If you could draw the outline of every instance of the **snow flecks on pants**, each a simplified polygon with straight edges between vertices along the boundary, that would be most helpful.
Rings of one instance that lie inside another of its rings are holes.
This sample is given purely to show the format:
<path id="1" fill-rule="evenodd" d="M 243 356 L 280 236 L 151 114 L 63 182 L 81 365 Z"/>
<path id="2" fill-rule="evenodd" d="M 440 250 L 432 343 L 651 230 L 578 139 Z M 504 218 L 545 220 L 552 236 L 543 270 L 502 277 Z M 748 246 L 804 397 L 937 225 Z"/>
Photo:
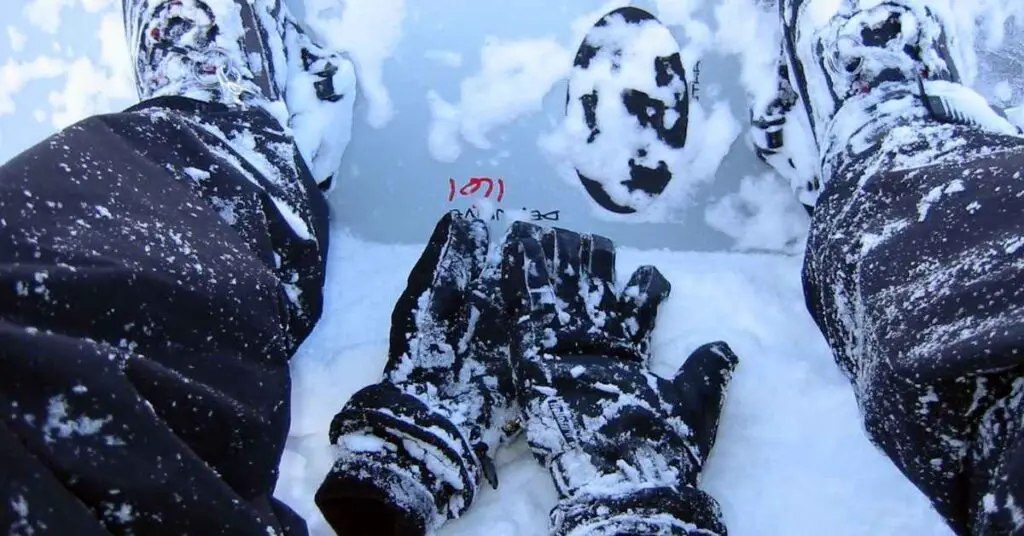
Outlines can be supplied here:
<path id="1" fill-rule="evenodd" d="M 838 154 L 826 172 L 833 173 L 815 211 L 804 271 L 811 309 L 835 351 L 835 358 L 851 377 L 869 435 L 954 524 L 967 522 L 956 518 L 965 499 L 955 482 L 962 477 L 970 445 L 985 438 L 973 435 L 975 419 L 1007 392 L 1005 372 L 1016 359 L 1001 350 L 1013 345 L 1024 310 L 1024 290 L 1016 282 L 1024 271 L 1024 260 L 1006 253 L 1023 242 L 1024 234 L 1015 222 L 1024 205 L 1024 186 L 1010 175 L 1024 163 L 1024 144 L 1019 138 L 991 134 L 969 127 L 939 123 L 910 114 L 899 127 L 886 129 L 874 124 L 875 144 L 855 145 Z"/>

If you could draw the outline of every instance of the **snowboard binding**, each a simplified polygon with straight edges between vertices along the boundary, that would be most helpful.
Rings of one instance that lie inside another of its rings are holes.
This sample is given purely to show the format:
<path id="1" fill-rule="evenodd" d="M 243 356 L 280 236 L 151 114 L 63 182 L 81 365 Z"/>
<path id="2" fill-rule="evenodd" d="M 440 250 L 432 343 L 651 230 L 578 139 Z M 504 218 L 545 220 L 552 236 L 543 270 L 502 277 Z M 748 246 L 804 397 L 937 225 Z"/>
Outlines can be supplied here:
<path id="1" fill-rule="evenodd" d="M 308 163 L 321 191 L 328 192 L 335 186 L 334 178 L 350 139 L 357 91 L 355 69 L 351 62 L 339 52 L 327 50 L 314 41 L 289 11 L 281 8 L 277 16 L 283 36 L 289 72 L 289 82 L 284 92 L 284 98 L 290 114 L 288 126 L 293 130 L 297 145 Z"/>
<path id="2" fill-rule="evenodd" d="M 817 150 L 808 134 L 809 127 L 799 114 L 804 110 L 797 107 L 800 98 L 790 82 L 788 65 L 781 53 L 776 70 L 776 93 L 764 107 L 752 106 L 750 110 L 750 128 L 748 136 L 756 155 L 789 182 L 798 199 L 810 215 L 820 193 L 821 181 L 815 165 Z"/>

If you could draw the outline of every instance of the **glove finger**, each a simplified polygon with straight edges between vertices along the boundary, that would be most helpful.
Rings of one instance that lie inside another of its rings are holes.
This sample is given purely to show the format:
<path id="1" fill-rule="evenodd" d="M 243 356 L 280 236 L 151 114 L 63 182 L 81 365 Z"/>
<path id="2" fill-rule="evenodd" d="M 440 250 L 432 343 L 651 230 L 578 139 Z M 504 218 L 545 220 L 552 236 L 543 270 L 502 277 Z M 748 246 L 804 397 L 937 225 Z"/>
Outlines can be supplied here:
<path id="1" fill-rule="evenodd" d="M 542 238 L 542 244 L 553 287 L 557 297 L 556 307 L 558 311 L 560 324 L 565 325 L 582 319 L 583 305 L 584 299 L 579 285 L 581 268 L 581 234 L 564 229 L 550 228 L 544 231 Z"/>
<path id="2" fill-rule="evenodd" d="M 542 326 L 556 315 L 554 290 L 551 285 L 550 274 L 541 242 L 542 227 L 528 223 L 516 221 L 512 224 L 507 233 L 503 249 L 502 274 L 502 283 L 504 298 L 511 314 L 519 321 L 525 315 Z"/>
<path id="3" fill-rule="evenodd" d="M 619 309 L 627 338 L 637 345 L 643 355 L 647 356 L 651 334 L 655 326 L 657 314 L 660 306 L 671 293 L 671 284 L 655 266 L 645 265 L 637 269 L 632 275 L 621 293 Z"/>
<path id="4" fill-rule="evenodd" d="M 616 263 L 616 253 L 614 243 L 603 235 L 583 235 L 581 247 L 581 260 L 583 268 L 581 276 L 585 281 L 591 296 L 597 299 L 588 299 L 588 305 L 591 309 L 591 313 L 598 311 L 606 315 L 615 311 L 617 299 L 614 290 L 616 275 L 615 267 Z"/>
<path id="5" fill-rule="evenodd" d="M 585 250 L 581 255 L 585 264 L 584 268 L 586 274 L 593 278 L 611 281 L 615 281 L 615 271 L 616 253 L 614 243 L 606 237 L 599 235 L 589 235 L 584 235 Z"/>
<path id="6" fill-rule="evenodd" d="M 439 253 L 421 256 L 422 264 L 418 262 L 413 272 L 422 271 L 421 275 L 416 277 L 430 278 L 428 289 L 433 293 L 428 306 L 434 319 L 444 319 L 453 318 L 455 313 L 462 304 L 469 284 L 479 278 L 487 253 L 487 226 L 480 220 L 451 215 L 450 224 L 445 227 L 442 222 L 445 218 L 439 223 L 428 247 L 439 249 Z M 415 276 L 411 273 L 410 280 Z"/>
<path id="7" fill-rule="evenodd" d="M 427 245 L 409 275 L 406 288 L 398 299 L 392 314 L 391 356 L 406 354 L 409 336 L 419 333 L 422 327 L 420 323 L 427 322 L 446 330 L 447 324 L 456 317 L 456 313 L 464 302 L 465 292 L 470 282 L 479 276 L 487 248 L 487 236 L 486 225 L 481 222 L 446 213 L 437 224 Z M 425 318 L 421 313 L 421 305 L 425 305 L 429 313 Z M 421 301 L 426 293 L 425 304 Z"/>
<path id="8" fill-rule="evenodd" d="M 502 299 L 500 266 L 488 264 L 484 266 L 480 278 L 472 283 L 466 294 L 467 298 L 464 315 L 468 322 L 458 349 L 463 354 L 468 344 L 475 349 L 470 353 L 477 356 L 491 355 L 501 349 L 501 353 L 507 354 L 507 346 L 509 338 L 509 318 Z"/>
<path id="9" fill-rule="evenodd" d="M 694 351 L 676 374 L 673 383 L 679 398 L 677 402 L 677 412 L 693 433 L 694 446 L 703 464 L 715 443 L 722 408 L 730 382 L 739 359 L 725 342 L 715 342 L 703 346 Z"/>

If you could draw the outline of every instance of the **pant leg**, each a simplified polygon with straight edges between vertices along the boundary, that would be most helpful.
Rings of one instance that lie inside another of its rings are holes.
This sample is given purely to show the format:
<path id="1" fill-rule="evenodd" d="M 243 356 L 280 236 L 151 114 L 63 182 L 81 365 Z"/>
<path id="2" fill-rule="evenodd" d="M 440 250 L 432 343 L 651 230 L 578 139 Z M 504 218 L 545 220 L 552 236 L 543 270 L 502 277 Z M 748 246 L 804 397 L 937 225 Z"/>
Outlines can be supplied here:
<path id="1" fill-rule="evenodd" d="M 851 378 L 869 436 L 914 484 L 920 488 L 959 534 L 1017 534 L 1024 530 L 1017 505 L 1024 506 L 1024 458 L 1010 454 L 1021 447 L 1018 431 L 1022 416 L 1020 400 L 1024 379 L 1024 170 L 1024 140 L 984 133 L 970 127 L 943 124 L 921 118 L 890 130 L 872 146 L 852 147 L 825 168 L 834 170 L 816 207 L 804 265 L 805 293 L 809 309 L 833 349 L 838 364 Z"/>
<path id="2" fill-rule="evenodd" d="M 237 534 L 306 533 L 303 521 L 271 497 L 289 424 L 290 382 L 288 360 L 320 316 L 327 235 L 327 206 L 286 132 L 266 114 L 177 98 L 150 101 L 127 111 L 86 119 L 0 166 L 0 403 L 4 420 L 0 427 L 0 486 L 11 501 L 0 502 L 0 525 L 34 527 L 38 533 Z"/>

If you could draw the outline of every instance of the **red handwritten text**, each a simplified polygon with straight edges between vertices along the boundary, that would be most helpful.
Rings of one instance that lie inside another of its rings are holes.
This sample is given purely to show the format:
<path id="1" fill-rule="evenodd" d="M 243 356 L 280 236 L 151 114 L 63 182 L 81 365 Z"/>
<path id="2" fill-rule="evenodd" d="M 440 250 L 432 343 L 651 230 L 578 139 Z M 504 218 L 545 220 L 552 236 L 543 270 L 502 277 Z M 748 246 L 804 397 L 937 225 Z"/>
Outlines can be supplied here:
<path id="1" fill-rule="evenodd" d="M 498 203 L 502 202 L 505 194 L 505 183 L 502 177 L 497 178 L 496 180 L 489 177 L 473 177 L 460 187 L 454 178 L 448 178 L 449 191 L 448 194 L 448 201 L 453 202 L 457 196 L 462 197 L 473 197 L 477 196 L 490 199 L 496 194 L 495 199 Z"/>

